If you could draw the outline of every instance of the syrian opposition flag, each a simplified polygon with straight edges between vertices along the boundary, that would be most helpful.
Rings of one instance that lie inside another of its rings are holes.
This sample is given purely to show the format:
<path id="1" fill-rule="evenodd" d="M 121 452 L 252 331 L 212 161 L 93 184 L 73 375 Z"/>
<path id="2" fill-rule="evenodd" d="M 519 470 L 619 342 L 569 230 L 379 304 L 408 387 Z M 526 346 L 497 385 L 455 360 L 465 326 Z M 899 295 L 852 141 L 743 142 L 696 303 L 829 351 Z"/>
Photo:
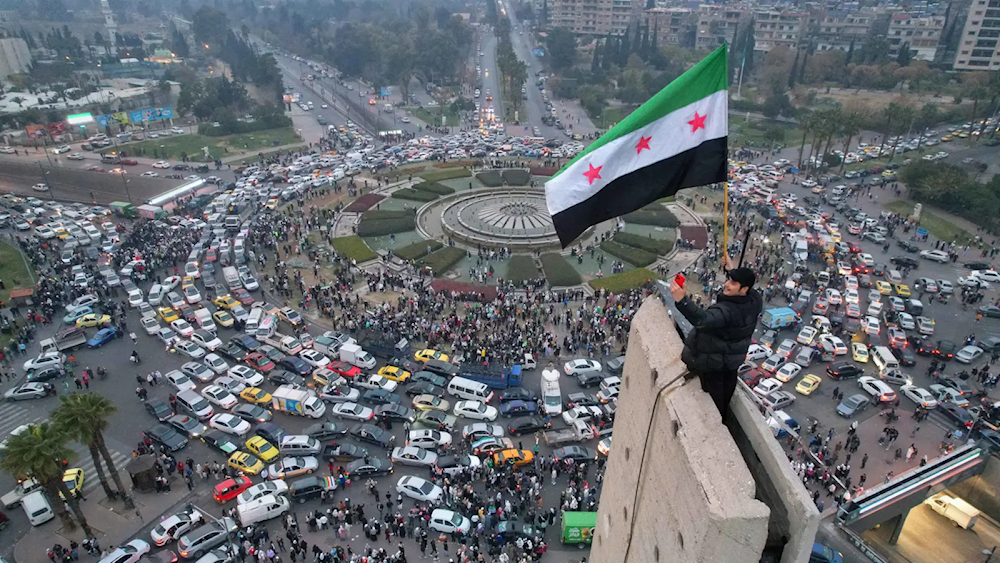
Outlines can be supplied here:
<path id="1" fill-rule="evenodd" d="M 636 210 L 660 198 L 672 195 L 681 189 L 725 181 L 727 177 L 727 52 L 724 44 L 671 83 L 579 154 L 545 184 L 547 205 L 562 246 L 566 247 L 588 228 L 601 222 Z"/>

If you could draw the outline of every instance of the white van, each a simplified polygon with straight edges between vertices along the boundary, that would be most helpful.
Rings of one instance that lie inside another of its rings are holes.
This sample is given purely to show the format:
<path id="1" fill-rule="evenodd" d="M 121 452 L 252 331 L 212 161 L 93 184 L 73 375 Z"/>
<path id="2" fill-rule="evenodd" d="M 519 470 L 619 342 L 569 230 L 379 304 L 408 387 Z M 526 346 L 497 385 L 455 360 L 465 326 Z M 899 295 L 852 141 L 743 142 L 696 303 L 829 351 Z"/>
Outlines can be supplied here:
<path id="1" fill-rule="evenodd" d="M 284 455 L 291 456 L 308 456 L 317 454 L 323 449 L 323 445 L 315 438 L 305 435 L 285 435 L 281 440 L 279 447 L 279 452 Z"/>
<path id="2" fill-rule="evenodd" d="M 493 397 L 493 393 L 486 384 L 477 382 L 460 377 L 453 377 L 448 384 L 447 390 L 452 395 L 467 400 L 481 401 L 485 403 L 490 401 Z"/>
<path id="3" fill-rule="evenodd" d="M 897 270 L 888 270 L 887 275 L 888 281 L 893 284 L 901 284 L 903 280 L 901 273 Z"/>
<path id="4" fill-rule="evenodd" d="M 250 335 L 255 335 L 264 316 L 263 308 L 257 307 L 252 308 L 248 318 L 245 324 L 245 332 Z"/>
<path id="5" fill-rule="evenodd" d="M 161 302 L 165 294 L 164 287 L 160 284 L 154 284 L 151 288 L 147 297 L 148 303 L 152 306 L 158 306 Z"/>
<path id="6" fill-rule="evenodd" d="M 762 197 L 769 202 L 774 196 L 775 192 L 774 188 L 768 187 L 758 187 L 756 191 Z"/>
<path id="7" fill-rule="evenodd" d="M 899 362 L 888 347 L 884 346 L 876 346 L 872 354 L 872 360 L 882 373 L 890 370 L 899 369 Z"/>
<path id="8" fill-rule="evenodd" d="M 41 490 L 37 490 L 21 498 L 21 504 L 30 522 L 34 526 L 38 526 L 53 519 L 55 515 L 53 509 Z"/>
<path id="9" fill-rule="evenodd" d="M 274 335 L 278 327 L 279 319 L 274 315 L 265 315 L 254 332 L 257 337 L 264 338 L 269 338 Z M 249 334 L 249 327 L 247 327 L 247 331 Z M 259 308 L 254 311 L 261 311 Z"/>
<path id="10" fill-rule="evenodd" d="M 237 518 L 241 526 L 250 526 L 257 523 L 275 518 L 289 511 L 290 507 L 290 502 L 286 497 L 272 494 L 269 494 L 255 500 L 237 506 Z"/>

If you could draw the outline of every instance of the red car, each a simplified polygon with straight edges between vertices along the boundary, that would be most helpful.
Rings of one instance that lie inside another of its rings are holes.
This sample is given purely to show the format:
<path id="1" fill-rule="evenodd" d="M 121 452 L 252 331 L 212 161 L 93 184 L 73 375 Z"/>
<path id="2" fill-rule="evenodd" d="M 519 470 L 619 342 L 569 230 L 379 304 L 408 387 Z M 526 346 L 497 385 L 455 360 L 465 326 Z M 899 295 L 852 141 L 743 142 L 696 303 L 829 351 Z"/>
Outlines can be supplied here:
<path id="1" fill-rule="evenodd" d="M 263 373 L 266 374 L 273 370 L 275 366 L 274 362 L 265 355 L 258 352 L 253 352 L 248 354 L 244 359 L 245 363 L 251 368 Z"/>
<path id="2" fill-rule="evenodd" d="M 353 379 L 362 374 L 362 370 L 358 367 L 343 361 L 335 361 L 325 366 L 330 370 L 347 379 Z"/>
<path id="3" fill-rule="evenodd" d="M 95 165 L 93 165 L 86 168 L 87 171 L 100 172 L 102 173 L 107 171 L 103 168 Z"/>
<path id="4" fill-rule="evenodd" d="M 137 165 L 139 163 L 135 160 L 131 159 L 121 159 L 118 164 L 125 165 L 129 165 L 129 166 L 133 165 Z"/>
<path id="5" fill-rule="evenodd" d="M 213 497 L 218 503 L 223 504 L 235 498 L 241 493 L 253 485 L 252 481 L 247 476 L 241 476 L 234 479 L 230 478 L 216 485 L 213 491 Z"/>
<path id="6" fill-rule="evenodd" d="M 243 306 L 247 307 L 251 306 L 254 302 L 253 298 L 247 290 L 243 288 L 236 288 L 231 291 L 231 295 L 240 302 Z"/>

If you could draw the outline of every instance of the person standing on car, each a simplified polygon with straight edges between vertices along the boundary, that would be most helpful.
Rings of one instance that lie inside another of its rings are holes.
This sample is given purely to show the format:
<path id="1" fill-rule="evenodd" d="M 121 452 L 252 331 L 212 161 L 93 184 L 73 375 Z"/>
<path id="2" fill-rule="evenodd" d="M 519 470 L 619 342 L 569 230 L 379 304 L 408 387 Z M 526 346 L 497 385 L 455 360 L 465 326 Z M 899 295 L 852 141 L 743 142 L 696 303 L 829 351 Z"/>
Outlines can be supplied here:
<path id="1" fill-rule="evenodd" d="M 721 293 L 714 304 L 704 309 L 693 301 L 675 279 L 671 284 L 671 292 L 678 310 L 694 326 L 686 338 L 682 358 L 691 373 L 690 377 L 700 376 L 702 389 L 710 395 L 721 413 L 723 424 L 728 420 L 728 406 L 736 389 L 738 368 L 744 362 L 763 304 L 761 293 L 752 288 L 756 281 L 756 275 L 751 269 L 743 267 L 734 268 L 735 263 L 732 258 L 727 256 L 726 261 L 730 268 Z"/>

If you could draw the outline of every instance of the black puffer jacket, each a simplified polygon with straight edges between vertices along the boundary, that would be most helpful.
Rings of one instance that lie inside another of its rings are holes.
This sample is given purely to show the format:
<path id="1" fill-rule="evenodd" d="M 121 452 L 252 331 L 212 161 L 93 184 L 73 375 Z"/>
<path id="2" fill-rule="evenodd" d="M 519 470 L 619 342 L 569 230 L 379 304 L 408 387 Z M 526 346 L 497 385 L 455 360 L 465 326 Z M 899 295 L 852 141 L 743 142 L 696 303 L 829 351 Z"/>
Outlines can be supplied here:
<path id="1" fill-rule="evenodd" d="M 762 297 L 758 291 L 750 289 L 745 296 L 730 296 L 719 295 L 717 302 L 706 309 L 696 304 L 688 296 L 676 303 L 677 309 L 691 322 L 694 327 L 686 338 L 682 358 L 692 373 L 703 373 L 713 371 L 735 370 L 744 362 L 762 307 Z"/>

